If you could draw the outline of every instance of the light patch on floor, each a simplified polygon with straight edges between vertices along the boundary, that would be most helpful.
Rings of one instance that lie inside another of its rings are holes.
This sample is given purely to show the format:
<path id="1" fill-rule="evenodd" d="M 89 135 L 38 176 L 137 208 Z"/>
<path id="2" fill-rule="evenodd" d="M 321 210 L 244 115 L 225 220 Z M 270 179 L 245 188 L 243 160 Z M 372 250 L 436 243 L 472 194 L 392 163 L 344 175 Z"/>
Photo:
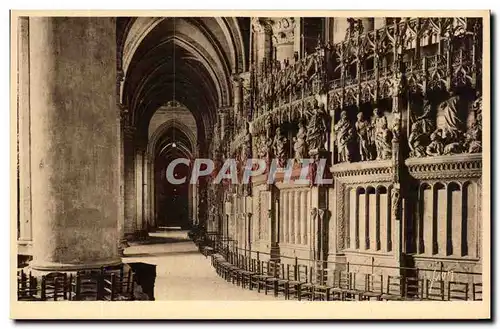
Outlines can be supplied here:
<path id="1" fill-rule="evenodd" d="M 132 243 L 125 251 L 124 262 L 140 262 L 157 265 L 154 296 L 156 300 L 225 300 L 242 301 L 277 300 L 274 296 L 244 289 L 226 281 L 218 276 L 211 264 L 210 258 L 206 258 L 198 252 L 196 245 L 187 238 L 187 231 L 169 230 L 158 232 L 150 233 L 150 240 L 140 244 Z"/>

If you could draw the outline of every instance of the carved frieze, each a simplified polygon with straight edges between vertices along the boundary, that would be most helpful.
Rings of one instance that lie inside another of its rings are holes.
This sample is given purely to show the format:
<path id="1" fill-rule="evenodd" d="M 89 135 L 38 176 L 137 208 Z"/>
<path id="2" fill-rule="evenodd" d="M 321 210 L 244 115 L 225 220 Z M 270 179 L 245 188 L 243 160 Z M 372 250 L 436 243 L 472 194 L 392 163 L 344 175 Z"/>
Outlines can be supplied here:
<path id="1" fill-rule="evenodd" d="M 446 155 L 422 158 L 411 158 L 406 160 L 405 163 L 411 176 L 418 179 L 434 179 L 438 178 L 442 179 L 453 178 L 461 178 L 480 177 L 482 173 L 482 154 L 478 153 L 476 154 L 466 154 Z"/>
<path id="2" fill-rule="evenodd" d="M 371 161 L 367 162 L 343 163 L 334 165 L 329 169 L 334 177 L 343 181 L 350 182 L 353 180 L 367 181 L 390 181 L 392 172 L 392 164 L 390 160 L 383 161 Z"/>

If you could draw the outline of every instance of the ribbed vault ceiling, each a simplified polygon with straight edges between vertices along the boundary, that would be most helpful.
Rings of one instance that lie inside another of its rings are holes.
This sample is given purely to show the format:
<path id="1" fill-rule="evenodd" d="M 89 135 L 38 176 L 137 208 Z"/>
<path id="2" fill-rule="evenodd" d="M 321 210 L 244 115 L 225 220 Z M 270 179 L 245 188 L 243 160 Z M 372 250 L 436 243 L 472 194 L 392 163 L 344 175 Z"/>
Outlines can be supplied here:
<path id="1" fill-rule="evenodd" d="M 139 134 L 146 138 L 149 122 L 155 111 L 168 102 L 175 100 L 186 106 L 192 113 L 197 123 L 197 136 L 202 145 L 215 120 L 217 109 L 231 105 L 232 99 L 231 74 L 245 70 L 245 48 L 238 18 L 192 17 L 175 17 L 155 18 L 141 17 L 130 19 L 128 23 L 119 22 L 118 26 L 124 28 L 118 49 L 122 51 L 121 62 L 124 78 L 121 93 L 121 101 L 130 109 L 132 122 L 138 129 Z"/>

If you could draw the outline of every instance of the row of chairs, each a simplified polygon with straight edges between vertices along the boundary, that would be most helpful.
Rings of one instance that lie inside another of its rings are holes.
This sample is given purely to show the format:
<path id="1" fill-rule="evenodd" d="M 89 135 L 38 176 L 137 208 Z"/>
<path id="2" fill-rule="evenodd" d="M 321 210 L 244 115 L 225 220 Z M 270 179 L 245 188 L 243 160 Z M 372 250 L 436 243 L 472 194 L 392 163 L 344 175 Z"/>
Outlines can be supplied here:
<path id="1" fill-rule="evenodd" d="M 134 286 L 135 284 L 134 273 L 129 269 L 126 274 L 122 265 L 120 268 L 101 268 L 100 270 L 82 271 L 75 272 L 75 275 L 61 272 L 53 272 L 39 278 L 35 277 L 30 273 L 26 273 L 22 270 L 18 271 L 17 282 L 17 293 L 19 301 L 45 301 L 72 300 L 76 301 L 89 300 L 104 300 L 108 301 L 125 300 L 134 300 Z"/>
<path id="2" fill-rule="evenodd" d="M 273 292 L 276 297 L 282 295 L 285 299 L 310 300 L 321 300 L 325 301 L 336 300 L 383 300 L 387 301 L 410 300 L 482 300 L 482 283 L 474 283 L 454 281 L 437 280 L 408 275 L 386 275 L 367 273 L 359 273 L 346 270 L 332 270 L 324 267 L 322 263 L 309 265 L 301 264 L 285 264 L 275 261 L 261 261 L 226 251 L 224 256 L 218 253 L 212 253 L 212 264 L 218 275 L 230 282 L 239 286 L 267 294 Z"/>

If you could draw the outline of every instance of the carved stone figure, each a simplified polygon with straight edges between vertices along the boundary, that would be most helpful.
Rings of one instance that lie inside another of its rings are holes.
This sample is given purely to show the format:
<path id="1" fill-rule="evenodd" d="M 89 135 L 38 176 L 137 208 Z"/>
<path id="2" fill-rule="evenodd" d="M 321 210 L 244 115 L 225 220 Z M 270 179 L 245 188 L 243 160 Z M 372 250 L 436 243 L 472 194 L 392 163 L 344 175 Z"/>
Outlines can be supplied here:
<path id="1" fill-rule="evenodd" d="M 482 152 L 482 130 L 481 125 L 476 122 L 474 122 L 468 130 L 466 134 L 465 139 L 466 148 L 469 153 L 478 153 Z"/>
<path id="2" fill-rule="evenodd" d="M 468 153 L 478 153 L 482 152 L 482 97 L 480 97 L 473 103 L 474 119 L 470 126 L 465 135 L 465 147 Z"/>
<path id="3" fill-rule="evenodd" d="M 401 214 L 401 199 L 400 190 L 399 186 L 394 186 L 392 190 L 391 191 L 391 214 L 393 219 L 396 220 L 400 220 Z"/>
<path id="4" fill-rule="evenodd" d="M 294 158 L 297 163 L 301 163 L 302 159 L 306 158 L 307 156 L 306 132 L 305 129 L 303 121 L 299 122 L 299 129 L 296 138 L 294 138 L 294 152 L 295 150 Z"/>
<path id="5" fill-rule="evenodd" d="M 443 138 L 446 145 L 448 145 L 456 143 L 460 143 L 463 136 L 463 130 L 464 122 L 459 114 L 460 108 L 459 109 L 460 98 L 452 92 L 447 100 L 440 104 L 439 106 L 443 113 L 444 122 L 443 127 Z"/>
<path id="6" fill-rule="evenodd" d="M 410 157 L 422 157 L 426 155 L 426 146 L 430 143 L 429 136 L 433 128 L 432 120 L 430 119 L 431 107 L 430 103 L 426 101 L 424 105 L 423 114 L 415 119 L 415 121 L 412 125 L 410 134 L 408 139 L 410 150 Z"/>
<path id="7" fill-rule="evenodd" d="M 378 108 L 374 108 L 373 129 L 373 138 L 375 142 L 376 149 L 377 155 L 376 160 L 385 160 L 391 157 L 392 144 L 391 146 L 392 135 L 388 127 L 386 116 L 382 114 Z"/>
<path id="8" fill-rule="evenodd" d="M 325 114 L 323 105 L 318 107 L 318 103 L 315 99 L 314 106 L 308 119 L 307 132 L 306 142 L 310 151 L 315 150 L 323 150 L 326 140 L 327 127 L 326 126 Z"/>
<path id="9" fill-rule="evenodd" d="M 399 143 L 400 142 L 401 132 L 401 113 L 397 112 L 399 113 L 394 113 L 392 127 L 392 139 L 393 143 L 395 142 Z"/>
<path id="10" fill-rule="evenodd" d="M 268 145 L 267 140 L 265 136 L 260 136 L 256 144 L 257 152 L 259 158 L 261 159 L 265 159 L 268 153 Z"/>
<path id="11" fill-rule="evenodd" d="M 273 145 L 274 156 L 277 158 L 279 167 L 284 167 L 287 158 L 286 149 L 287 138 L 281 134 L 281 128 L 277 128 L 275 136 L 273 141 Z"/>
<path id="12" fill-rule="evenodd" d="M 444 146 L 442 140 L 441 132 L 439 129 L 434 132 L 430 135 L 431 143 L 427 146 L 426 150 L 426 154 L 430 156 L 435 156 L 442 155 L 444 151 Z"/>
<path id="13" fill-rule="evenodd" d="M 354 129 L 351 124 L 347 116 L 347 111 L 342 111 L 340 115 L 340 119 L 335 126 L 335 130 L 337 145 L 338 150 L 339 162 L 350 162 L 351 160 L 350 148 L 354 135 Z"/>
<path id="14" fill-rule="evenodd" d="M 372 160 L 371 147 L 372 142 L 371 135 L 371 130 L 372 126 L 368 121 L 364 119 L 362 111 L 357 114 L 357 119 L 355 126 L 357 132 L 361 161 L 367 161 Z"/>

